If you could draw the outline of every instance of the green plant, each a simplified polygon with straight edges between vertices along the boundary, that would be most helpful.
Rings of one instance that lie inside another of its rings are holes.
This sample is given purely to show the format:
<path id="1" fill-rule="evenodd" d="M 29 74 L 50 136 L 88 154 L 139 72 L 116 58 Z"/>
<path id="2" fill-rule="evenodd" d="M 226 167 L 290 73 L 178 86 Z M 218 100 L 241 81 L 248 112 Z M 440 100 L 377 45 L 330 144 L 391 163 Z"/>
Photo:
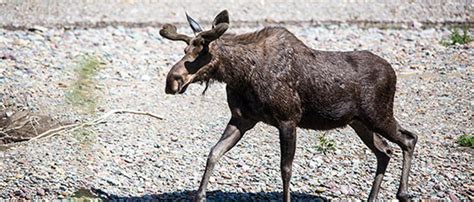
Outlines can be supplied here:
<path id="1" fill-rule="evenodd" d="M 324 134 L 320 136 L 319 137 L 319 141 L 317 146 L 316 144 L 316 149 L 321 152 L 325 155 L 329 152 L 331 152 L 335 150 L 336 148 L 336 144 L 334 140 L 328 139 Z"/>
<path id="2" fill-rule="evenodd" d="M 83 128 L 73 132 L 73 138 L 77 140 L 84 148 L 87 148 L 96 142 L 97 135 L 94 132 L 94 131 Z"/>
<path id="3" fill-rule="evenodd" d="M 88 113 L 94 113 L 96 108 L 99 97 L 96 92 L 97 80 L 94 78 L 97 74 L 101 67 L 101 62 L 98 57 L 88 56 L 82 56 L 76 69 L 76 75 L 77 79 L 69 88 L 66 94 L 66 98 L 67 102 L 75 106 L 79 107 L 81 111 Z"/>
<path id="4" fill-rule="evenodd" d="M 467 44 L 473 41 L 474 41 L 474 37 L 473 39 L 469 34 L 469 31 L 467 27 L 466 26 L 463 30 L 463 33 L 461 34 L 458 29 L 455 29 L 451 30 L 451 33 L 448 40 L 445 40 L 441 41 L 442 44 L 446 46 L 454 45 L 459 44 Z"/>
<path id="5" fill-rule="evenodd" d="M 75 191 L 71 197 L 72 201 L 76 201 L 89 202 L 104 201 L 100 198 L 94 193 L 89 189 L 85 188 L 79 188 L 76 192 Z"/>
<path id="6" fill-rule="evenodd" d="M 474 150 L 474 135 L 470 134 L 463 134 L 465 135 L 461 135 L 458 140 L 458 144 L 461 146 L 473 148 Z"/>

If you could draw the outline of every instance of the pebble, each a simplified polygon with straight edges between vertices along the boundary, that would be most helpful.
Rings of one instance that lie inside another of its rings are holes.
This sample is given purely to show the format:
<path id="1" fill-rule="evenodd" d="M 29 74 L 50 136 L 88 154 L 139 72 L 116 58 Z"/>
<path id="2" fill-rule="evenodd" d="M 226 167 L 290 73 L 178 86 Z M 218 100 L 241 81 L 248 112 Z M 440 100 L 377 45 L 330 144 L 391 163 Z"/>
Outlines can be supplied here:
<path id="1" fill-rule="evenodd" d="M 141 78 L 142 81 L 150 81 L 151 79 L 152 78 L 148 75 L 142 75 Z"/>
<path id="2" fill-rule="evenodd" d="M 204 87 L 197 84 L 190 85 L 186 95 L 165 95 L 164 90 L 166 72 L 183 54 L 184 44 L 161 39 L 158 28 L 140 28 L 109 27 L 102 29 L 48 29 L 41 31 L 3 31 L 0 41 L 12 49 L 0 48 L 0 57 L 10 55 L 14 57 L 0 60 L 0 85 L 0 92 L 10 92 L 4 89 L 8 86 L 19 92 L 12 99 L 22 100 L 26 96 L 30 106 L 45 112 L 57 119 L 73 122 L 77 120 L 91 120 L 112 109 L 126 108 L 153 112 L 166 118 L 162 121 L 141 115 L 116 114 L 107 118 L 105 122 L 83 130 L 89 134 L 85 139 L 76 133 L 61 133 L 56 136 L 0 151 L 2 170 L 12 171 L 0 173 L 0 197 L 33 197 L 35 193 L 43 199 L 65 198 L 82 187 L 100 189 L 102 194 L 127 198 L 187 198 L 191 190 L 196 190 L 201 179 L 210 149 L 219 138 L 230 117 L 226 101 L 225 84 L 213 83 L 203 97 L 201 93 Z M 396 117 L 402 126 L 417 133 L 419 137 L 410 177 L 410 191 L 416 199 L 469 200 L 467 193 L 474 193 L 473 187 L 466 186 L 470 173 L 471 150 L 457 146 L 456 140 L 459 134 L 472 134 L 471 97 L 466 89 L 470 89 L 474 49 L 471 44 L 465 47 L 446 47 L 439 45 L 439 40 L 448 35 L 450 31 L 444 29 L 418 30 L 364 29 L 351 26 L 318 27 L 289 25 L 288 29 L 309 46 L 322 50 L 337 50 L 342 51 L 367 49 L 384 58 L 393 65 L 398 77 L 394 108 Z M 291 187 L 296 198 L 316 195 L 334 200 L 349 198 L 356 200 L 366 200 L 376 169 L 376 158 L 350 128 L 345 128 L 326 132 L 327 137 L 336 141 L 336 152 L 324 155 L 317 151 L 318 138 L 323 132 L 298 129 L 298 142 Z M 249 200 L 276 200 L 282 196 L 272 193 L 281 191 L 278 131 L 264 124 L 258 124 L 255 128 L 247 132 L 243 139 L 220 160 L 210 180 L 209 192 L 216 200 L 242 197 Z M 104 69 L 97 74 L 98 104 L 101 110 L 93 114 L 81 114 L 65 102 L 65 95 L 75 78 L 75 67 L 83 54 L 95 55 L 104 60 Z M 395 151 L 379 194 L 380 200 L 393 200 L 397 190 L 402 156 L 399 148 L 394 144 Z M 256 27 L 236 27 L 229 31 L 240 33 L 256 30 Z M 177 30 L 191 34 L 189 29 L 181 27 Z"/>
<path id="3" fill-rule="evenodd" d="M 342 185 L 340 188 L 341 193 L 344 195 L 348 195 L 350 193 L 350 189 L 349 186 L 345 185 Z"/>
<path id="4" fill-rule="evenodd" d="M 327 188 L 319 186 L 315 188 L 315 191 L 319 193 L 321 193 L 327 191 Z"/>
<path id="5" fill-rule="evenodd" d="M 450 200 L 453 201 L 460 201 L 460 200 L 452 191 L 449 195 Z"/>
<path id="6" fill-rule="evenodd" d="M 170 136 L 172 137 L 170 138 L 172 142 L 177 142 L 179 140 L 178 137 L 177 137 L 173 135 L 174 136 Z"/>
<path id="7" fill-rule="evenodd" d="M 40 188 L 38 188 L 37 193 L 37 195 L 42 196 L 44 196 L 46 194 L 44 189 Z"/>

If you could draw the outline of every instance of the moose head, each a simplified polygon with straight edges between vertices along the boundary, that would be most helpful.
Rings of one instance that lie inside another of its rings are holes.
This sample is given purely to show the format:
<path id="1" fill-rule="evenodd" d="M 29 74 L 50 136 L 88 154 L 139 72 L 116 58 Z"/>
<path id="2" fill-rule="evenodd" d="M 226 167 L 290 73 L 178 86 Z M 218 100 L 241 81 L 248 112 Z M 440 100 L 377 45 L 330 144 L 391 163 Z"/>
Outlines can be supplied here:
<path id="1" fill-rule="evenodd" d="M 190 26 L 196 36 L 192 37 L 182 34 L 178 34 L 176 26 L 166 23 L 160 31 L 160 35 L 170 40 L 179 41 L 183 41 L 187 43 L 187 47 L 184 49 L 185 55 L 172 67 L 167 76 L 165 92 L 168 94 L 184 93 L 189 84 L 200 80 L 199 76 L 201 72 L 207 71 L 212 61 L 216 59 L 209 50 L 209 44 L 220 37 L 225 33 L 229 26 L 229 16 L 227 10 L 222 10 L 215 18 L 212 24 L 212 29 L 204 31 L 199 24 L 186 13 L 186 16 Z"/>

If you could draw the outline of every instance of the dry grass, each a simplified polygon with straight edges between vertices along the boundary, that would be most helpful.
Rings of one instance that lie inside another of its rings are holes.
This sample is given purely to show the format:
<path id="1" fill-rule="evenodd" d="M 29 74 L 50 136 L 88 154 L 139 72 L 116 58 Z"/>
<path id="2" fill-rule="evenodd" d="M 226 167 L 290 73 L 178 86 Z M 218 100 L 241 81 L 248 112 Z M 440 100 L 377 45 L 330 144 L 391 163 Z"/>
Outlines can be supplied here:
<path id="1" fill-rule="evenodd" d="M 6 86 L 2 95 L 0 105 L 0 145 L 17 142 L 26 141 L 35 136 L 54 127 L 57 127 L 60 123 L 50 117 L 38 114 L 32 111 L 29 105 L 28 100 L 26 95 L 19 93 Z"/>

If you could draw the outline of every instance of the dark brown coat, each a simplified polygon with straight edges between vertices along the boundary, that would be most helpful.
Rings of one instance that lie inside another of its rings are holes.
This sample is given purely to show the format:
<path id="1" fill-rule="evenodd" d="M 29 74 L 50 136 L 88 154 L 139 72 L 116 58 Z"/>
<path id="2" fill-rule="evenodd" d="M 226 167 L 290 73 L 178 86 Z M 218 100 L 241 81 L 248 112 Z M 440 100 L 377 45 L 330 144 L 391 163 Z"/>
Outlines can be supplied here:
<path id="1" fill-rule="evenodd" d="M 279 27 L 267 27 L 257 32 L 239 35 L 223 34 L 228 28 L 228 11 L 223 11 L 215 19 L 211 30 L 203 31 L 197 23 L 188 16 L 192 29 L 197 32 L 197 37 L 190 37 L 176 33 L 176 27 L 166 24 L 160 33 L 168 39 L 185 41 L 188 45 L 185 50 L 185 56 L 173 66 L 167 77 L 166 92 L 172 94 L 185 92 L 186 88 L 190 83 L 215 80 L 226 83 L 227 99 L 232 116 L 220 140 L 212 149 L 208 158 L 206 169 L 197 194 L 197 199 L 201 200 L 205 198 L 205 191 L 215 163 L 240 140 L 246 131 L 254 127 L 257 122 L 263 122 L 278 127 L 281 152 L 281 168 L 285 202 L 290 200 L 289 184 L 296 143 L 296 127 L 319 130 L 326 130 L 350 125 L 377 157 L 377 171 L 368 200 L 375 200 L 390 157 L 391 149 L 383 138 L 396 143 L 402 148 L 404 156 L 402 174 L 397 199 L 408 200 L 408 176 L 417 136 L 399 126 L 393 115 L 393 102 L 396 86 L 396 74 L 388 62 L 368 51 L 335 52 L 314 50 L 308 47 L 287 30 Z"/>

